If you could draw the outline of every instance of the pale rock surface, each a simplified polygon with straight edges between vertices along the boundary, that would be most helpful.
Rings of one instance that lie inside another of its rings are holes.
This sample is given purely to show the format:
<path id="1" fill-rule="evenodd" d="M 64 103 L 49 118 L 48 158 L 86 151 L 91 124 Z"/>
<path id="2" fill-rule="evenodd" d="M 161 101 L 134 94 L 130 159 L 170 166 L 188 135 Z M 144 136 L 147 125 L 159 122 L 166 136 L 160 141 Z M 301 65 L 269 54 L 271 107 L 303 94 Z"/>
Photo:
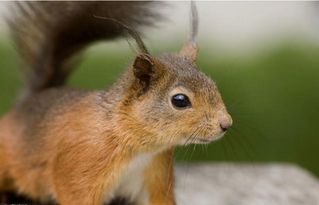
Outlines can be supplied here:
<path id="1" fill-rule="evenodd" d="M 176 194 L 178 205 L 319 205 L 319 180 L 305 170 L 294 165 L 284 164 L 256 164 L 256 165 L 223 163 L 217 164 L 198 164 L 180 165 L 176 166 Z"/>

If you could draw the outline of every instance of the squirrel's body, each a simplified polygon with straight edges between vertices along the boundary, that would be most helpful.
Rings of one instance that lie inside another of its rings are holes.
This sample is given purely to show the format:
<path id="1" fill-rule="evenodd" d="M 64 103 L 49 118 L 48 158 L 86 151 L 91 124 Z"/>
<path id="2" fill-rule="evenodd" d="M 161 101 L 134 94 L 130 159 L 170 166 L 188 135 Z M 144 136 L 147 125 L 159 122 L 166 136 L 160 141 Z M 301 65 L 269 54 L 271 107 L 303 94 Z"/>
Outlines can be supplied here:
<path id="1" fill-rule="evenodd" d="M 16 20 L 13 26 L 17 36 L 17 41 L 28 63 L 34 69 L 30 76 L 29 92 L 17 106 L 0 120 L 0 191 L 16 191 L 36 200 L 44 202 L 52 201 L 64 205 L 100 205 L 104 202 L 109 203 L 115 198 L 124 198 L 136 205 L 175 205 L 173 167 L 173 154 L 176 146 L 193 143 L 207 143 L 222 136 L 231 124 L 231 119 L 227 112 L 220 95 L 214 83 L 195 67 L 197 48 L 194 42 L 187 43 L 180 53 L 154 57 L 148 54 L 138 35 L 122 22 L 133 26 L 137 23 L 144 24 L 135 19 L 142 15 L 149 16 L 140 3 L 94 2 L 96 3 L 73 3 L 74 8 L 69 15 L 63 15 L 66 25 L 61 26 L 58 21 L 52 20 L 57 14 L 46 13 L 45 19 L 51 20 L 52 28 L 48 29 L 42 25 L 37 26 L 41 33 L 40 43 L 28 36 L 24 44 L 17 24 L 23 20 Z M 142 49 L 142 53 L 135 58 L 134 62 L 109 90 L 91 91 L 77 90 L 61 86 L 72 69 L 67 61 L 76 51 L 92 41 L 122 35 L 127 29 Z M 30 9 L 36 14 L 50 11 L 50 3 L 35 2 L 21 6 L 20 11 L 31 19 L 35 16 L 30 14 Z M 82 27 L 77 18 L 84 20 L 91 32 Z M 52 7 L 63 4 L 72 9 L 72 3 L 52 3 Z M 98 15 L 110 15 L 103 19 L 96 19 L 94 11 L 98 11 Z M 117 5 L 124 10 L 125 14 L 118 14 Z M 39 31 L 32 30 L 34 35 Z M 103 28 L 100 33 L 98 28 Z"/>
<path id="2" fill-rule="evenodd" d="M 73 190 L 80 196 L 71 199 L 73 204 L 91 204 L 92 202 L 86 200 L 84 195 L 89 195 L 88 186 L 92 186 L 90 176 L 86 176 L 86 174 L 101 178 L 97 186 L 105 187 L 107 182 L 115 180 L 109 190 L 100 188 L 107 201 L 117 197 L 122 197 L 133 201 L 138 200 L 147 201 L 149 194 L 144 188 L 144 172 L 151 168 L 154 161 L 163 161 L 163 163 L 157 163 L 155 170 L 166 169 L 171 169 L 173 153 L 169 150 L 155 149 L 148 147 L 140 149 L 134 145 L 136 139 L 128 139 L 127 133 L 117 133 L 116 130 L 125 130 L 131 123 L 118 123 L 120 116 L 113 116 L 115 105 L 102 100 L 109 94 L 102 91 L 95 91 L 91 92 L 66 89 L 52 89 L 34 96 L 19 104 L 16 110 L 6 115 L 0 122 L 0 127 L 2 131 L 0 135 L 0 156 L 7 156 L 1 162 L 0 176 L 8 183 L 0 184 L 5 186 L 3 190 L 10 188 L 24 194 L 41 201 L 56 200 L 57 192 L 69 194 L 70 188 L 59 190 L 55 190 L 54 174 L 64 175 L 61 183 L 78 183 L 82 190 Z M 82 177 L 72 180 L 72 175 L 77 174 Z M 156 183 L 157 190 L 160 183 Z M 138 133 L 130 133 L 134 136 Z M 69 154 L 65 155 L 67 149 Z M 83 187 L 83 183 L 88 184 Z"/>

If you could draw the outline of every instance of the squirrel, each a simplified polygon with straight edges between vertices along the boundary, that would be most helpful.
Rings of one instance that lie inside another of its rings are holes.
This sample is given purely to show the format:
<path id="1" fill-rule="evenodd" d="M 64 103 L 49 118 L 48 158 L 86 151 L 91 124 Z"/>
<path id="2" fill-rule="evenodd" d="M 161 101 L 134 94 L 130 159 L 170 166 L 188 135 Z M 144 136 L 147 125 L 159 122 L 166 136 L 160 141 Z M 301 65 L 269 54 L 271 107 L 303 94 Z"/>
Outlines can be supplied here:
<path id="1" fill-rule="evenodd" d="M 27 78 L 27 92 L 14 108 L 0 119 L 0 192 L 14 191 L 44 203 L 52 202 L 63 205 L 96 205 L 107 204 L 118 198 L 124 198 L 134 205 L 175 205 L 173 164 L 175 147 L 181 145 L 209 143 L 222 137 L 232 124 L 232 119 L 213 80 L 200 71 L 196 64 L 198 52 L 197 38 L 198 22 L 195 2 L 191 3 L 192 11 L 191 36 L 179 52 L 154 56 L 149 53 L 140 36 L 141 28 L 155 24 L 162 16 L 155 10 L 155 2 L 13 2 L 14 18 L 9 21 L 18 50 L 21 55 Z M 87 46 L 96 41 L 109 40 L 128 36 L 132 37 L 138 45 L 139 51 L 132 63 L 113 85 L 108 89 L 90 91 L 66 87 L 65 82 L 75 67 L 74 63 L 76 58 Z"/>

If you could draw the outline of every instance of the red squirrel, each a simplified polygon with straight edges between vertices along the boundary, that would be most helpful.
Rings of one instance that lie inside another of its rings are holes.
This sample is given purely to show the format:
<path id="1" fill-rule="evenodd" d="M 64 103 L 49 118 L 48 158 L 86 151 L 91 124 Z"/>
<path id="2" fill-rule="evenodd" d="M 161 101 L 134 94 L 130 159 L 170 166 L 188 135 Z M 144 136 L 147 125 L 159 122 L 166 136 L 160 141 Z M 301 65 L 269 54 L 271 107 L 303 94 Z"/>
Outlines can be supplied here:
<path id="1" fill-rule="evenodd" d="M 27 78 L 27 92 L 14 108 L 0 119 L 0 192 L 14 191 L 44 203 L 51 202 L 63 205 L 98 205 L 110 203 L 118 198 L 124 198 L 134 205 L 175 205 L 173 166 L 174 147 L 181 145 L 209 143 L 220 138 L 232 124 L 232 120 L 226 109 L 220 94 L 214 82 L 197 68 L 196 62 L 198 51 L 198 46 L 196 40 L 198 24 L 196 6 L 192 1 L 192 30 L 190 39 L 179 52 L 154 56 L 149 53 L 139 35 L 141 28 L 152 24 L 160 18 L 158 12 L 153 7 L 156 2 L 14 2 L 13 10 L 15 14 L 10 23 L 15 42 L 23 60 Z M 111 40 L 129 35 L 136 41 L 140 51 L 132 63 L 113 85 L 105 90 L 87 91 L 66 87 L 65 82 L 75 67 L 74 59 L 82 50 L 92 43 L 101 40 Z"/>

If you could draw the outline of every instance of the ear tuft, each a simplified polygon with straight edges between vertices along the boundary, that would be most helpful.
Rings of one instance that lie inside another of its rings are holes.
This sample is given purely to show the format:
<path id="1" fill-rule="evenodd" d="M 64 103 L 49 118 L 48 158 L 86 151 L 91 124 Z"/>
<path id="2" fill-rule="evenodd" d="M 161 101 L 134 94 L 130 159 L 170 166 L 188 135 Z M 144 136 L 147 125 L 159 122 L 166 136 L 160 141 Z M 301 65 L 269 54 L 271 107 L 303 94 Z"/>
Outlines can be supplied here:
<path id="1" fill-rule="evenodd" d="M 141 54 L 136 57 L 133 65 L 133 69 L 134 75 L 142 84 L 145 90 L 149 85 L 154 71 L 154 69 L 153 71 L 154 63 L 152 59 L 149 55 L 145 54 Z"/>
<path id="2" fill-rule="evenodd" d="M 199 51 L 198 47 L 195 43 L 191 42 L 187 42 L 183 47 L 179 53 L 180 56 L 186 57 L 190 59 L 191 61 L 195 63 L 197 59 L 198 51 Z"/>

